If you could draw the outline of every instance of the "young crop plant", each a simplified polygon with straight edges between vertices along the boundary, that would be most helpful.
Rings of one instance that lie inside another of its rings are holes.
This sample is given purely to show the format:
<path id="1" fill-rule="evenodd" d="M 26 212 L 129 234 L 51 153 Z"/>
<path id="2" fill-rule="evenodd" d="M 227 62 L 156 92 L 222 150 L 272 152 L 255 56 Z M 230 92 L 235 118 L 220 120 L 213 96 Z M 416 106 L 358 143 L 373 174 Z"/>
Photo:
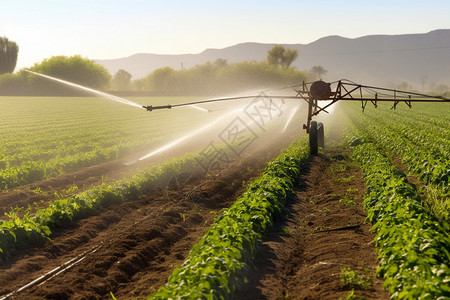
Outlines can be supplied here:
<path id="1" fill-rule="evenodd" d="M 450 237 L 442 222 L 429 213 L 424 207 L 415 186 L 408 182 L 405 175 L 394 167 L 389 158 L 381 154 L 374 144 L 367 142 L 363 142 L 354 148 L 354 155 L 361 164 L 366 180 L 367 191 L 364 201 L 364 206 L 368 214 L 367 220 L 372 223 L 372 229 L 376 234 L 376 243 L 380 265 L 376 273 L 385 279 L 384 286 L 391 294 L 391 299 L 448 299 L 450 295 Z"/>
<path id="2" fill-rule="evenodd" d="M 103 184 L 67 198 L 67 194 L 72 194 L 77 188 L 73 187 L 64 192 L 66 195 L 60 193 L 60 198 L 51 203 L 47 208 L 38 209 L 34 215 L 30 215 L 30 210 L 26 211 L 23 217 L 18 216 L 17 210 L 13 210 L 8 214 L 9 220 L 0 221 L 0 264 L 4 263 L 12 256 L 16 249 L 25 248 L 37 242 L 42 242 L 49 239 L 53 229 L 81 218 L 112 204 L 134 199 L 142 193 L 150 191 L 156 187 L 165 185 L 168 180 L 188 169 L 194 170 L 197 164 L 198 154 L 188 153 L 182 157 L 176 158 L 151 168 L 139 174 L 128 180 L 124 180 Z"/>
<path id="3" fill-rule="evenodd" d="M 442 222 L 443 226 L 450 219 L 450 141 L 448 137 L 450 133 L 448 116 L 450 111 L 448 107 L 434 107 L 428 103 L 425 109 L 431 113 L 426 115 L 418 109 L 405 112 L 401 111 L 392 111 L 386 107 L 380 106 L 378 111 L 368 111 L 363 114 L 352 114 L 356 107 L 347 106 L 348 117 L 352 122 L 349 127 L 355 127 L 358 132 L 358 138 L 354 142 L 368 141 L 374 143 L 393 163 L 401 164 L 408 174 L 417 178 L 422 186 L 421 193 L 426 204 L 433 215 L 446 222 Z"/>
<path id="4" fill-rule="evenodd" d="M 357 195 L 358 189 L 354 188 L 348 188 L 346 192 L 343 197 L 339 199 L 339 203 L 345 206 L 352 207 L 356 207 L 357 205 L 355 200 L 357 200 Z"/>
<path id="5" fill-rule="evenodd" d="M 366 269 L 365 268 L 364 273 L 361 273 L 356 270 L 352 270 L 349 268 L 342 268 L 341 271 L 340 275 L 341 285 L 344 287 L 358 287 L 364 290 L 365 290 L 369 289 L 372 284 L 372 281 L 371 277 L 370 270 Z"/>
<path id="6" fill-rule="evenodd" d="M 217 218 L 208 231 L 192 249 L 187 260 L 175 269 L 165 285 L 147 299 L 228 299 L 232 297 L 233 293 L 245 284 L 245 277 L 255 251 L 260 243 L 262 234 L 268 230 L 276 219 L 281 218 L 282 212 L 286 198 L 293 191 L 294 183 L 299 174 L 301 167 L 308 160 L 309 150 L 304 139 L 290 146 L 287 151 L 268 164 L 260 177 L 252 181 L 244 192 L 231 207 L 223 210 L 223 214 Z"/>
<path id="7" fill-rule="evenodd" d="M 14 99 L 7 97 L 0 97 L 1 116 L 2 120 L 0 124 L 1 140 L 0 169 L 0 191 L 56 176 L 129 155 L 133 151 L 149 151 L 154 143 L 168 142 L 179 135 L 179 132 L 195 128 L 215 116 L 205 114 L 202 118 L 194 118 L 182 111 L 174 111 L 179 122 L 173 123 L 171 119 L 164 116 L 153 116 L 150 120 L 147 114 L 143 114 L 134 108 L 125 108 L 117 109 L 116 105 L 107 99 L 84 97 L 53 98 L 43 97 L 18 97 Z M 163 103 L 169 99 L 155 98 L 151 102 Z M 175 96 L 171 101 L 179 101 Z M 34 130 L 30 135 L 30 128 Z"/>

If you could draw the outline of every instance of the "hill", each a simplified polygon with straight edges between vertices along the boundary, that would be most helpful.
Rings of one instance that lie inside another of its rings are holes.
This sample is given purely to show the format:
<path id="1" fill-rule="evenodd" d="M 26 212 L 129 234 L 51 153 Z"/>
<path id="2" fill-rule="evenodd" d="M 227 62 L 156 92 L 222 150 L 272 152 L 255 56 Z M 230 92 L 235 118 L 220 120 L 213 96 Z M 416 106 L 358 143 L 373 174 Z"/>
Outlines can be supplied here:
<path id="1" fill-rule="evenodd" d="M 328 36 L 308 44 L 282 44 L 286 47 L 298 50 L 299 55 L 293 66 L 300 70 L 309 70 L 312 66 L 319 65 L 323 66 L 328 72 L 324 79 L 332 81 L 344 78 L 367 84 L 388 85 L 405 81 L 420 89 L 424 79 L 429 86 L 440 83 L 450 85 L 450 69 L 447 64 L 450 59 L 450 29 L 441 29 L 422 34 L 392 35 L 371 35 L 352 39 L 339 36 Z M 265 60 L 269 49 L 276 44 L 248 43 L 243 43 L 221 49 L 208 49 L 198 54 L 166 55 L 142 53 L 123 58 L 103 60 L 97 58 L 96 62 L 107 68 L 112 75 L 120 69 L 125 69 L 133 75 L 133 79 L 141 78 L 158 68 L 167 66 L 177 69 L 190 67 L 220 58 L 225 59 L 229 62 L 256 61 Z"/>

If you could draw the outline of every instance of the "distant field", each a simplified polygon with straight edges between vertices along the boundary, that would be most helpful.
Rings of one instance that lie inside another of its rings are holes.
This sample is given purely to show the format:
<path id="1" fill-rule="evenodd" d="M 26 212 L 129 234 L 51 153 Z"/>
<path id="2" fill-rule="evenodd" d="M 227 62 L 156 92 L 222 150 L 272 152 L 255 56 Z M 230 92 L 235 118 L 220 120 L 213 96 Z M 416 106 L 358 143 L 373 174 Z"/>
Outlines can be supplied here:
<path id="1" fill-rule="evenodd" d="M 211 144 L 214 139 L 233 144 L 235 154 L 239 154 L 257 139 L 268 132 L 266 125 L 273 120 L 278 120 L 277 127 L 280 131 L 294 118 L 291 107 L 298 107 L 298 101 L 280 104 L 260 98 L 202 105 L 203 109 L 198 107 L 180 107 L 171 109 L 155 110 L 151 112 L 111 100 L 97 97 L 0 97 L 0 133 L 0 190 L 22 185 L 53 177 L 115 159 L 126 157 L 134 161 L 169 143 L 182 139 L 177 151 L 205 151 L 206 160 L 218 144 Z M 142 105 L 149 105 L 153 106 L 191 102 L 200 99 L 189 97 L 139 97 L 127 99 Z M 215 110 L 209 114 L 204 108 Z M 244 138 L 243 134 L 250 134 L 249 138 Z M 207 128 L 200 132 L 195 132 L 202 128 Z"/>
<path id="2" fill-rule="evenodd" d="M 170 140 L 178 137 L 184 133 L 215 117 L 214 115 L 190 108 L 182 108 L 150 112 L 102 98 L 90 97 L 51 98 L 41 97 L 0 97 L 0 190 L 36 181 L 134 153 L 144 153 Z M 136 98 L 131 100 L 146 105 L 155 105 L 172 104 L 194 99 L 190 98 Z"/>

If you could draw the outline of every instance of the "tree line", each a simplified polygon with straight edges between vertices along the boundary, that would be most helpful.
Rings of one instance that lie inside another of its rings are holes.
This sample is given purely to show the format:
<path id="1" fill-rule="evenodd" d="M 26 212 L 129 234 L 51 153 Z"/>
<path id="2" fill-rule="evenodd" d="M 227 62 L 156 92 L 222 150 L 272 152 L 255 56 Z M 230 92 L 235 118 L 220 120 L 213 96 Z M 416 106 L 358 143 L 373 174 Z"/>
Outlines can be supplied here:
<path id="1" fill-rule="evenodd" d="M 19 47 L 18 47 L 17 43 L 8 40 L 8 38 L 4 37 L 0 37 L 0 74 L 11 73 L 13 72 L 16 66 L 18 54 Z"/>
<path id="2" fill-rule="evenodd" d="M 132 80 L 132 75 L 124 69 L 120 70 L 113 76 L 102 66 L 97 64 L 92 60 L 77 55 L 69 57 L 65 56 L 54 56 L 32 66 L 29 70 L 99 90 L 108 91 L 116 91 L 154 95 L 194 95 L 209 96 L 240 92 L 246 90 L 260 90 L 286 86 L 299 83 L 314 76 L 304 71 L 299 71 L 291 67 L 292 62 L 297 58 L 298 54 L 296 50 L 287 49 L 278 45 L 269 50 L 265 61 L 255 61 L 235 63 L 229 63 L 224 59 L 218 59 L 213 62 L 207 62 L 188 69 L 178 70 L 168 67 L 156 69 L 144 78 Z M 12 75 L 17 59 L 18 45 L 5 38 L 0 38 L 0 95 L 27 95 L 44 96 L 48 95 L 69 96 L 78 96 L 86 93 L 50 80 L 29 73 L 22 70 Z M 324 72 L 323 68 L 318 71 Z"/>
<path id="3" fill-rule="evenodd" d="M 102 66 L 97 64 L 92 60 L 76 55 L 71 57 L 61 56 L 55 56 L 36 64 L 29 69 L 33 71 L 55 77 L 95 89 L 104 91 L 153 95 L 220 95 L 239 92 L 243 90 L 258 90 L 300 83 L 304 80 L 311 81 L 322 79 L 328 70 L 321 66 L 314 66 L 308 71 L 299 71 L 291 67 L 292 62 L 298 57 L 298 51 L 290 49 L 285 49 L 282 45 L 277 45 L 268 51 L 267 60 L 258 62 L 254 61 L 229 64 L 226 59 L 219 59 L 184 70 L 175 70 L 169 67 L 160 68 L 153 71 L 144 78 L 132 80 L 132 75 L 125 70 L 121 69 L 113 76 Z M 13 74 L 17 62 L 19 47 L 16 43 L 5 37 L 0 37 L 0 95 L 18 95 L 45 96 L 49 95 L 68 96 L 84 95 L 86 93 L 23 71 Z M 447 95 L 450 91 L 450 87 L 444 84 L 432 84 L 428 84 L 431 93 Z M 406 82 L 399 84 L 392 83 L 390 87 L 402 90 L 411 90 L 412 86 Z M 427 77 L 422 75 L 421 80 L 423 93 L 427 82 Z"/>
<path id="4" fill-rule="evenodd" d="M 213 62 L 208 62 L 186 70 L 175 70 L 169 67 L 161 68 L 154 71 L 144 78 L 132 81 L 130 85 L 130 89 L 136 91 L 152 91 L 156 93 L 163 94 L 169 93 L 174 94 L 194 95 L 198 94 L 207 95 L 217 95 L 246 90 L 259 90 L 295 84 L 306 80 L 307 76 L 305 72 L 298 71 L 292 68 L 285 69 L 272 65 L 265 61 L 261 62 L 252 61 L 228 64 L 225 60 L 220 59 Z"/>
<path id="5" fill-rule="evenodd" d="M 78 55 L 70 57 L 62 56 L 54 56 L 41 62 L 27 69 L 31 71 L 50 76 L 88 87 L 101 90 L 108 87 L 111 76 L 107 70 L 93 61 Z M 78 89 L 30 73 L 22 70 L 14 74 L 8 73 L 0 75 L 0 95 L 22 96 L 24 95 L 31 96 L 78 96 L 87 94 Z"/>

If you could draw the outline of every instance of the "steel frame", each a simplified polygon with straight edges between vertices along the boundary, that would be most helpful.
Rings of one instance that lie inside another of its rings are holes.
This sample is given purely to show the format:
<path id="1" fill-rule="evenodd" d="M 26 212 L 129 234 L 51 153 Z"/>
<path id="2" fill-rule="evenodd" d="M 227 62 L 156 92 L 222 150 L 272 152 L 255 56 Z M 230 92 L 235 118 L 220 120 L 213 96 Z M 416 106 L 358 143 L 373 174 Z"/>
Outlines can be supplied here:
<path id="1" fill-rule="evenodd" d="M 330 91 L 329 95 L 323 99 L 318 99 L 314 98 L 311 92 L 311 87 L 315 82 L 304 83 L 289 87 L 296 92 L 296 96 L 265 96 L 269 98 L 284 99 L 301 99 L 307 102 L 308 106 L 308 113 L 306 123 L 303 127 L 309 134 L 312 118 L 322 112 L 328 113 L 327 108 L 339 101 L 361 101 L 363 113 L 369 101 L 376 108 L 379 102 L 393 102 L 392 109 L 396 109 L 398 104 L 404 102 L 410 109 L 413 102 L 427 102 L 450 103 L 450 99 L 438 96 L 432 96 L 418 93 L 385 88 L 358 84 L 347 80 L 342 79 L 331 83 L 327 83 L 330 87 Z M 168 109 L 177 107 L 208 103 L 252 98 L 259 97 L 259 95 L 254 95 L 250 96 L 245 96 L 210 99 L 180 104 L 159 106 L 143 106 L 146 110 L 151 111 L 158 109 Z M 324 106 L 319 106 L 319 101 L 332 101 Z M 374 97 L 369 97 L 365 95 L 364 90 L 368 93 L 372 93 Z M 333 91 L 331 86 L 337 84 Z M 322 86 L 325 84 L 319 80 Z M 358 93 L 358 96 L 353 95 Z"/>
<path id="2" fill-rule="evenodd" d="M 296 97 L 305 100 L 308 104 L 308 111 L 307 122 L 303 126 L 307 133 L 309 133 L 312 118 L 322 112 L 329 113 L 325 110 L 332 105 L 339 101 L 361 101 L 363 113 L 369 101 L 376 109 L 379 102 L 393 102 L 391 109 L 396 109 L 398 104 L 404 102 L 410 109 L 413 102 L 436 102 L 441 103 L 445 102 L 449 103 L 450 99 L 438 96 L 432 96 L 418 93 L 378 87 L 363 85 L 340 80 L 331 84 L 337 84 L 335 89 L 331 93 L 329 98 L 323 99 L 314 99 L 308 87 L 310 87 L 312 83 L 304 83 L 301 85 L 302 89 L 294 89 L 297 93 Z M 363 89 L 374 93 L 374 97 L 370 98 L 363 93 Z M 331 102 L 322 107 L 319 105 L 319 101 L 331 101 Z M 392 97 L 385 97 L 385 92 L 393 93 Z M 358 96 L 354 96 L 355 93 L 360 95 Z"/>

